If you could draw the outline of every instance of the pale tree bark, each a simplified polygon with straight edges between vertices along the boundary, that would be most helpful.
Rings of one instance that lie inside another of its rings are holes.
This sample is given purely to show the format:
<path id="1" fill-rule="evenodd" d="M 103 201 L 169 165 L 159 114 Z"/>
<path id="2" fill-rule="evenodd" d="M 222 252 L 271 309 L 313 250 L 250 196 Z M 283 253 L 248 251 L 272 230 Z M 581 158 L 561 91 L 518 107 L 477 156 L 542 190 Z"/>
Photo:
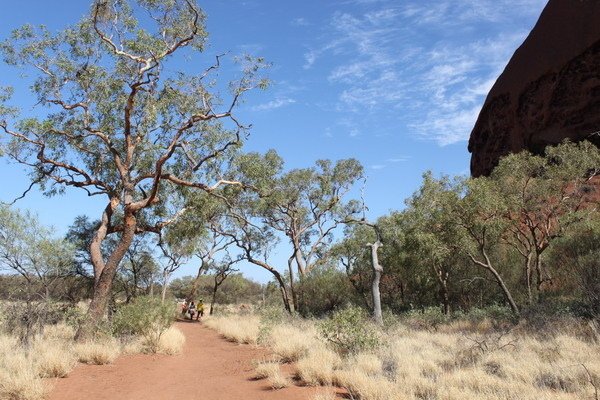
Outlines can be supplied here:
<path id="1" fill-rule="evenodd" d="M 381 277 L 384 271 L 383 268 L 379 262 L 378 253 L 378 249 L 383 246 L 381 242 L 382 241 L 378 240 L 374 243 L 369 243 L 366 245 L 370 248 L 371 256 L 371 263 L 373 272 L 372 287 L 373 313 L 373 317 L 376 323 L 383 326 L 383 319 L 381 303 L 380 287 L 380 283 Z"/>
<path id="2" fill-rule="evenodd" d="M 295 251 L 293 255 L 288 259 L 288 268 L 290 283 L 290 292 L 292 300 L 293 312 L 299 312 L 298 298 L 295 286 L 295 280 L 293 264 L 297 251 Z"/>
<path id="3" fill-rule="evenodd" d="M 170 274 L 169 275 L 168 271 L 164 270 L 163 273 L 163 283 L 161 293 L 161 302 L 164 303 L 166 299 L 167 288 L 168 286 Z"/>
<path id="4" fill-rule="evenodd" d="M 448 315 L 450 312 L 450 304 L 448 284 L 449 273 L 447 269 L 442 266 L 438 266 L 434 263 L 432 267 L 437 278 L 439 285 L 440 283 L 440 288 L 442 304 L 442 310 L 444 315 Z"/>

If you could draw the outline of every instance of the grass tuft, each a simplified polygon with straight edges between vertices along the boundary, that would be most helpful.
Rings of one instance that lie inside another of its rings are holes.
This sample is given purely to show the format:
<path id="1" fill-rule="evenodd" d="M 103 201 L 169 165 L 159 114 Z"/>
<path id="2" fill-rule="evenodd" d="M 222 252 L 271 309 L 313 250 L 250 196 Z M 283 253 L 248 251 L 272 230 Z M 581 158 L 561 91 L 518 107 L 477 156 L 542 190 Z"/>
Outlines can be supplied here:
<path id="1" fill-rule="evenodd" d="M 100 365 L 112 363 L 120 354 L 121 350 L 119 344 L 115 341 L 110 340 L 103 342 L 92 342 L 77 344 L 75 346 L 75 352 L 79 361 L 86 364 L 91 364 Z"/>

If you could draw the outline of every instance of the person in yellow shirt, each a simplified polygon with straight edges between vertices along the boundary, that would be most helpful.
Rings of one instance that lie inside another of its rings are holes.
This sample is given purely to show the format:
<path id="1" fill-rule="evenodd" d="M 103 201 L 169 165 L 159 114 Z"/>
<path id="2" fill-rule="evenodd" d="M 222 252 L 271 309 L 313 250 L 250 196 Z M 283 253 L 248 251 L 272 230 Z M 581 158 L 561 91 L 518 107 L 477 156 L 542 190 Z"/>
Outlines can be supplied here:
<path id="1" fill-rule="evenodd" d="M 203 301 L 204 300 L 200 299 L 197 305 L 197 307 L 196 320 L 198 321 L 200 317 L 203 317 L 204 313 L 204 306 Z"/>

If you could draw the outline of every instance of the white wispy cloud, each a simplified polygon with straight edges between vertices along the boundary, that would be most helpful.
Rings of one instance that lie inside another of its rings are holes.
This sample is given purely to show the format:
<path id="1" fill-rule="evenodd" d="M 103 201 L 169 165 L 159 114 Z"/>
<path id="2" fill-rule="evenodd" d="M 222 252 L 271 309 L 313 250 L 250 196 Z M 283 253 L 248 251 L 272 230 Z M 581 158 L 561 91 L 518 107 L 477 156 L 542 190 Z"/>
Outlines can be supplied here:
<path id="1" fill-rule="evenodd" d="M 302 17 L 297 17 L 299 18 L 296 18 L 291 21 L 291 25 L 296 26 L 309 26 L 310 24 L 308 20 Z"/>
<path id="2" fill-rule="evenodd" d="M 374 170 L 380 170 L 386 167 L 385 166 L 384 164 L 374 164 L 376 165 L 371 165 L 370 168 Z"/>
<path id="3" fill-rule="evenodd" d="M 411 159 L 411 157 L 409 156 L 397 156 L 399 157 L 390 158 L 386 160 L 386 162 L 393 163 L 405 162 Z"/>
<path id="4" fill-rule="evenodd" d="M 321 57 L 328 57 L 328 65 L 335 61 L 328 71 L 328 80 L 338 94 L 337 111 L 348 113 L 361 113 L 359 120 L 364 120 L 365 113 L 386 113 L 401 121 L 411 134 L 446 145 L 467 139 L 486 95 L 514 51 L 527 35 L 527 29 L 515 29 L 514 16 L 538 14 L 547 0 L 431 0 L 398 2 L 389 1 L 350 0 L 353 5 L 369 9 L 363 12 L 353 11 L 336 12 L 332 15 L 326 36 L 327 40 L 305 52 L 305 68 L 312 68 Z"/>
<path id="5" fill-rule="evenodd" d="M 411 18 L 416 23 L 421 25 L 430 24 L 449 27 L 474 22 L 500 22 L 512 19 L 515 15 L 531 13 L 533 9 L 536 14 L 547 2 L 547 0 L 469 0 L 433 1 L 412 2 L 406 4 L 402 7 L 401 12 L 404 17 Z"/>
<path id="6" fill-rule="evenodd" d="M 291 98 L 285 97 L 277 98 L 268 102 L 251 107 L 251 111 L 268 111 L 276 109 L 292 104 L 296 103 L 296 100 Z"/>

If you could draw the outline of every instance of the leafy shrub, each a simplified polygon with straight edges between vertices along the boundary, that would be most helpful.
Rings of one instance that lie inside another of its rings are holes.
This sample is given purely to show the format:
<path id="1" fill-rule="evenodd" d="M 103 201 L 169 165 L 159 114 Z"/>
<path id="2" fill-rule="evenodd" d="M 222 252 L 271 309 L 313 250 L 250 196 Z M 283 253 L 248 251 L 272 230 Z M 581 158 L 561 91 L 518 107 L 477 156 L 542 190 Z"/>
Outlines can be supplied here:
<path id="1" fill-rule="evenodd" d="M 65 309 L 64 314 L 64 322 L 76 330 L 78 329 L 84 320 L 85 316 L 84 310 L 77 306 L 73 306 Z"/>
<path id="2" fill-rule="evenodd" d="M 450 321 L 450 316 L 442 313 L 439 307 L 428 307 L 420 310 L 412 310 L 407 312 L 402 315 L 403 322 L 409 326 L 416 329 L 434 329 L 440 325 Z"/>
<path id="3" fill-rule="evenodd" d="M 328 342 L 332 344 L 337 351 L 343 354 L 352 353 L 356 353 L 360 351 L 373 349 L 379 346 L 380 343 L 378 330 L 372 322 L 367 314 L 363 309 L 356 307 L 350 307 L 336 311 L 330 317 L 319 324 L 319 328 L 322 335 Z"/>
<path id="4" fill-rule="evenodd" d="M 343 272 L 333 267 L 321 267 L 313 270 L 301 279 L 297 288 L 300 302 L 300 313 L 304 316 L 314 316 L 319 317 L 331 312 L 336 309 L 343 307 L 350 303 L 355 297 L 355 291 L 352 287 L 347 275 Z"/>
<path id="5" fill-rule="evenodd" d="M 161 303 L 160 299 L 151 297 L 140 297 L 133 302 L 120 307 L 114 315 L 112 325 L 113 334 L 119 337 L 142 336 L 150 352 L 158 352 L 161 335 L 171 326 L 175 313 L 175 305 L 168 303 Z"/>

